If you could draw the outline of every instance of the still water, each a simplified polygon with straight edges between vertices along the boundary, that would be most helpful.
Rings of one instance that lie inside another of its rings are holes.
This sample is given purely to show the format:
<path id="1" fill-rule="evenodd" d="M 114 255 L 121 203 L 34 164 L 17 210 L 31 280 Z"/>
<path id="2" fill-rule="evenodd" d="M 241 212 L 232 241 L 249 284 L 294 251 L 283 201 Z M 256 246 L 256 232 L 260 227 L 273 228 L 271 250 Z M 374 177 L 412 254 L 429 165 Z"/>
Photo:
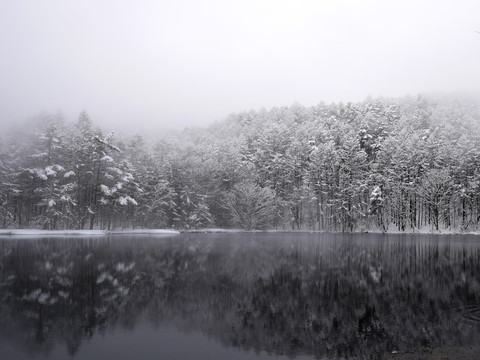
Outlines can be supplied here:
<path id="1" fill-rule="evenodd" d="M 306 234 L 188 234 L 158 237 L 122 235 L 98 238 L 0 239 L 0 354 L 2 359 L 234 359 L 383 359 L 391 352 L 411 349 L 420 346 L 452 346 L 478 344 L 480 340 L 480 238 L 473 236 Z"/>

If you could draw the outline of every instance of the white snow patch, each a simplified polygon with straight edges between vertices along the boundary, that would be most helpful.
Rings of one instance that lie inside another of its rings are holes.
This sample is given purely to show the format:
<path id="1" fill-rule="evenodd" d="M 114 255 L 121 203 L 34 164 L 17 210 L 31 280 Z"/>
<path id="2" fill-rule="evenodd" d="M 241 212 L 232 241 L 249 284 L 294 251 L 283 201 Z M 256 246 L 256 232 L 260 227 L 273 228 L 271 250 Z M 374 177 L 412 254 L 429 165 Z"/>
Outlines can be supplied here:
<path id="1" fill-rule="evenodd" d="M 45 169 L 45 174 L 48 176 L 53 175 L 51 176 L 55 176 L 58 173 L 50 166 L 47 166 Z"/>
<path id="2" fill-rule="evenodd" d="M 120 286 L 117 291 L 118 292 L 120 296 L 124 296 L 128 295 L 129 291 L 129 289 L 122 286 Z"/>
<path id="3" fill-rule="evenodd" d="M 245 230 L 241 229 L 231 229 L 213 228 L 205 228 L 207 229 L 189 230 L 186 232 L 195 233 L 242 233 L 246 232 Z"/>
<path id="4" fill-rule="evenodd" d="M 71 281 L 68 279 L 60 276 L 56 276 L 55 279 L 55 280 L 59 285 L 63 286 L 68 287 L 72 285 L 72 281 Z"/>
<path id="5" fill-rule="evenodd" d="M 111 191 L 110 190 L 106 185 L 102 184 L 100 186 L 101 191 L 107 196 L 111 195 Z"/>
<path id="6" fill-rule="evenodd" d="M 122 181 L 129 182 L 129 181 L 134 179 L 132 174 L 130 173 L 126 173 L 124 177 L 123 176 Z"/>
<path id="7" fill-rule="evenodd" d="M 107 272 L 102 272 L 98 277 L 96 281 L 97 284 L 100 284 L 104 282 L 108 277 L 109 276 Z"/>
<path id="8" fill-rule="evenodd" d="M 50 296 L 48 293 L 44 293 L 42 292 L 39 297 L 38 300 L 39 303 L 42 304 L 46 304 L 46 303 Z"/>
<path id="9" fill-rule="evenodd" d="M 42 291 L 39 287 L 38 289 L 33 290 L 30 294 L 26 295 L 25 295 L 21 298 L 28 301 L 33 301 L 37 300 L 40 295 L 41 295 Z"/>
<path id="10" fill-rule="evenodd" d="M 117 199 L 118 204 L 124 206 L 129 204 L 127 203 L 130 203 L 134 205 L 138 205 L 138 202 L 137 204 L 136 200 L 129 196 L 122 196 Z"/>
<path id="11" fill-rule="evenodd" d="M 47 180 L 48 178 L 43 169 L 33 168 L 35 169 L 29 169 L 28 171 L 32 174 L 36 175 L 39 178 L 43 180 Z"/>
<path id="12" fill-rule="evenodd" d="M 23 237 L 56 236 L 82 236 L 80 237 L 91 236 L 118 235 L 139 234 L 164 235 L 176 235 L 181 233 L 179 231 L 167 229 L 149 229 L 127 230 L 116 231 L 96 230 L 51 230 L 29 229 L 0 229 L 0 237 L 22 236 Z"/>
<path id="13" fill-rule="evenodd" d="M 165 229 L 136 229 L 138 230 L 133 230 L 115 231 L 111 231 L 110 234 L 145 234 L 160 235 L 164 234 L 167 235 L 171 235 L 180 234 L 180 232 L 175 230 Z"/>
<path id="14" fill-rule="evenodd" d="M 370 267 L 370 275 L 374 283 L 379 283 L 382 275 L 382 271 L 381 267 L 378 268 Z"/>
<path id="15" fill-rule="evenodd" d="M 107 169 L 117 174 L 118 175 L 122 175 L 123 173 L 124 172 L 120 169 L 116 167 L 110 167 Z"/>
<path id="16" fill-rule="evenodd" d="M 113 162 L 113 158 L 109 156 L 105 156 L 103 157 L 99 160 L 109 162 Z"/>
<path id="17" fill-rule="evenodd" d="M 51 230 L 29 229 L 0 229 L 0 236 L 60 236 L 69 236 L 73 235 L 88 236 L 94 236 L 103 235 L 107 234 L 107 231 L 99 230 Z"/>
<path id="18" fill-rule="evenodd" d="M 49 155 L 45 152 L 41 152 L 41 153 L 30 155 L 30 157 L 35 159 L 36 158 L 45 157 Z"/>
<path id="19" fill-rule="evenodd" d="M 70 178 L 68 177 L 72 176 L 76 175 L 74 171 L 69 171 L 64 174 L 64 178 Z"/>
<path id="20" fill-rule="evenodd" d="M 126 266 L 125 263 L 121 262 L 117 264 L 116 269 L 118 272 L 122 272 L 124 273 L 129 271 L 133 269 L 135 265 L 135 262 L 133 262 Z"/>

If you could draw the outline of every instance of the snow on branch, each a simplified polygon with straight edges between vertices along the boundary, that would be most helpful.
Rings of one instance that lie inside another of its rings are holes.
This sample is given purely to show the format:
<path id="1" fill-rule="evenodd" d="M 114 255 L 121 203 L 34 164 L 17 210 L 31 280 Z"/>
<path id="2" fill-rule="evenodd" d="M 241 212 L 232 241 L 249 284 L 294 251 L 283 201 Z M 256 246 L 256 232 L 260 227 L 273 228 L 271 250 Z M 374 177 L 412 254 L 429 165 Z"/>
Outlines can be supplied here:
<path id="1" fill-rule="evenodd" d="M 113 158 L 109 156 L 107 156 L 107 155 L 103 157 L 99 160 L 109 162 L 113 162 Z"/>
<path id="2" fill-rule="evenodd" d="M 116 151 L 121 153 L 122 151 L 121 149 L 114 145 L 107 142 L 107 137 L 106 139 L 102 139 L 98 136 L 97 135 L 93 137 L 93 139 L 101 144 L 106 146 L 112 150 Z"/>
<path id="3" fill-rule="evenodd" d="M 33 169 L 28 169 L 28 172 L 35 175 L 39 178 L 43 180 L 47 180 L 48 178 L 43 169 L 35 168 Z"/>
<path id="4" fill-rule="evenodd" d="M 117 199 L 118 204 L 124 206 L 129 204 L 127 203 L 131 203 L 133 205 L 138 205 L 137 201 L 131 197 L 129 196 L 122 196 Z"/>

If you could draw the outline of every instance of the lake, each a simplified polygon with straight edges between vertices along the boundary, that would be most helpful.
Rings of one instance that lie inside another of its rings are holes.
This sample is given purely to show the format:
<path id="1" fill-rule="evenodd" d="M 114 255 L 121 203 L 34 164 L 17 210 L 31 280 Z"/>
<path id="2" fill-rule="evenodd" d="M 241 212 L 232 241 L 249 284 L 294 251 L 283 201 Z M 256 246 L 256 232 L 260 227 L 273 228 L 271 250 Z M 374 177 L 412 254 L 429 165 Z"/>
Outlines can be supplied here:
<path id="1" fill-rule="evenodd" d="M 480 239 L 476 236 L 274 233 L 249 233 L 245 234 L 183 234 L 176 236 L 119 235 L 94 238 L 46 238 L 32 239 L 0 238 L 0 350 L 2 359 L 286 359 L 382 359 L 392 352 L 431 346 L 467 346 L 480 343 Z"/>

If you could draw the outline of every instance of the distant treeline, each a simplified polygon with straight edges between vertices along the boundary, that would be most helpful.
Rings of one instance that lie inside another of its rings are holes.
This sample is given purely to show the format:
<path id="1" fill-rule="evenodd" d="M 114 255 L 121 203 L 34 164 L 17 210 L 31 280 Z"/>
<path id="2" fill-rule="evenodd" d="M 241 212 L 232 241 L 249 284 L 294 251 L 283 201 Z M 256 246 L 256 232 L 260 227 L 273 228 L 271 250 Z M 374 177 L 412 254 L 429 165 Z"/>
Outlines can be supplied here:
<path id="1" fill-rule="evenodd" d="M 478 103 L 446 97 L 435 99 L 418 96 L 395 99 L 376 99 L 354 104 L 320 104 L 311 108 L 299 105 L 235 114 L 207 128 L 188 128 L 181 132 L 145 139 L 137 135 L 126 138 L 117 138 L 95 127 L 87 113 L 83 112 L 75 123 L 68 123 L 57 115 L 41 115 L 28 124 L 6 132 L 0 144 L 0 227 L 38 227 L 47 229 L 118 228 L 171 228 L 236 227 L 247 229 L 301 229 L 335 231 L 441 229 L 474 230 L 478 228 L 480 216 L 480 113 Z"/>

